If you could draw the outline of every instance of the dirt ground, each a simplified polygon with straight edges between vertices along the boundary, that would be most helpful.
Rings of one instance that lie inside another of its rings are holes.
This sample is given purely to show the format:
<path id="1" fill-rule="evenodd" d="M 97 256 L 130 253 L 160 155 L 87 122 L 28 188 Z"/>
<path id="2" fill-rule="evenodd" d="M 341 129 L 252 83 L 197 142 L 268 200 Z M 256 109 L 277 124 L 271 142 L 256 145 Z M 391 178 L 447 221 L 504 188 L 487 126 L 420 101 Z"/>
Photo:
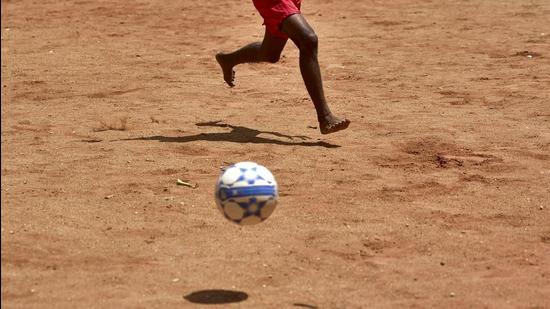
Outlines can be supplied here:
<path id="1" fill-rule="evenodd" d="M 303 12 L 320 37 L 319 57 L 327 96 L 334 111 L 353 120 L 348 130 L 327 136 L 321 135 L 298 68 L 298 50 L 289 42 L 280 63 L 237 66 L 237 88 L 226 87 L 213 55 L 261 39 L 264 29 L 251 1 L 122 1 L 2 1 L 2 170 L 1 174 L 2 308 L 397 308 L 550 308 L 550 2 L 546 0 L 394 0 L 304 0 Z M 267 222 L 242 228 L 225 220 L 216 208 L 212 192 L 221 167 L 248 159 L 269 167 L 281 186 L 279 205 Z M 198 183 L 196 189 L 176 185 L 177 178 Z"/>

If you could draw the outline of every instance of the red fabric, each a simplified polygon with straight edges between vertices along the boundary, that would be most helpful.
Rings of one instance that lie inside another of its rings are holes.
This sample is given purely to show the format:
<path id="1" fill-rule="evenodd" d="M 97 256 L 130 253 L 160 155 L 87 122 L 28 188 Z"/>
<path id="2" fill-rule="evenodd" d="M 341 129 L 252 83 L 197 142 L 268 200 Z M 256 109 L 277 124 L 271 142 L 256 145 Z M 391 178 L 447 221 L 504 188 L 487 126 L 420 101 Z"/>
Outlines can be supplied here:
<path id="1" fill-rule="evenodd" d="M 300 14 L 300 8 L 302 0 L 252 0 L 254 5 L 264 20 L 264 24 L 266 28 L 272 35 L 284 39 L 288 39 L 287 35 L 281 31 L 281 25 L 284 19 L 293 14 Z"/>

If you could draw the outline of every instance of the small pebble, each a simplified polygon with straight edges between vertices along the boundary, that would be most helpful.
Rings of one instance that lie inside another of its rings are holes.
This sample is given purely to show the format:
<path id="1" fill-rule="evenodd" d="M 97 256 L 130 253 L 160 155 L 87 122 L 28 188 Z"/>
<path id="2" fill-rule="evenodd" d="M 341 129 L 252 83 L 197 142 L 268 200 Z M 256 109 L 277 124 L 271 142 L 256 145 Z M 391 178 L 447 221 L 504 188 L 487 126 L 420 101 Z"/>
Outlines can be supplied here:
<path id="1" fill-rule="evenodd" d="M 544 208 L 541 204 L 539 207 L 540 210 L 543 210 Z"/>
<path id="2" fill-rule="evenodd" d="M 175 278 L 171 280 L 173 281 L 171 282 L 175 282 L 173 283 L 178 282 L 181 280 L 179 278 Z"/>
<path id="3" fill-rule="evenodd" d="M 10 234 L 14 234 L 14 231 L 12 230 L 9 231 Z"/>
<path id="4" fill-rule="evenodd" d="M 114 197 L 114 194 L 109 195 L 105 196 L 105 199 L 110 199 Z"/>
<path id="5" fill-rule="evenodd" d="M 453 292 L 452 292 L 448 295 L 451 297 L 455 297 L 455 293 Z"/>

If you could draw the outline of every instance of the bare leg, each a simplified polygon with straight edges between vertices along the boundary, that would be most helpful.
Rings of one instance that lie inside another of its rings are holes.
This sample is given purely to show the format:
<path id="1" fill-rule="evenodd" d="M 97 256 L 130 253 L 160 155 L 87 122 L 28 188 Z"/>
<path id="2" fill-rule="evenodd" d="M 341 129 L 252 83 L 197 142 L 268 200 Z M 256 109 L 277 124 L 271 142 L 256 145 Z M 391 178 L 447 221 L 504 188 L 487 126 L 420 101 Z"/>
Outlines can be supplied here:
<path id="1" fill-rule="evenodd" d="M 287 34 L 300 50 L 300 70 L 308 92 L 312 100 L 316 110 L 321 132 L 323 134 L 327 134 L 346 129 L 350 123 L 348 119 L 337 117 L 331 112 L 324 95 L 321 75 L 317 57 L 318 45 L 318 39 L 314 31 L 301 14 L 294 14 L 285 19 L 282 24 L 282 32 Z"/>
<path id="2" fill-rule="evenodd" d="M 216 58 L 222 69 L 225 80 L 229 86 L 234 87 L 234 81 L 235 73 L 233 69 L 236 65 L 243 63 L 262 62 L 269 62 L 274 63 L 278 61 L 281 53 L 287 41 L 288 40 L 275 37 L 266 31 L 264 37 L 263 42 L 256 42 L 245 46 L 231 53 L 223 54 L 225 53 L 217 53 Z"/>

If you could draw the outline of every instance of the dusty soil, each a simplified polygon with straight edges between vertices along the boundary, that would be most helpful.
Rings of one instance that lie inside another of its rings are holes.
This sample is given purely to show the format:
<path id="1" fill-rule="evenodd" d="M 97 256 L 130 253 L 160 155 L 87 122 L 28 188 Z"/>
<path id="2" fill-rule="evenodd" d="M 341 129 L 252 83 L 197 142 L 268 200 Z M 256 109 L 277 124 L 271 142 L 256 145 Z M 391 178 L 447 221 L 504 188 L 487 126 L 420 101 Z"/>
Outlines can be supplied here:
<path id="1" fill-rule="evenodd" d="M 280 63 L 237 66 L 237 88 L 226 87 L 213 55 L 262 38 L 261 20 L 250 1 L 85 1 L 2 1 L 2 221 L 2 302 L 4 308 L 198 308 L 198 302 L 242 302 L 212 305 L 208 308 L 382 308 L 387 307 L 550 308 L 550 2 L 545 0 L 337 1 L 304 0 L 303 12 L 320 37 L 319 57 L 331 108 L 354 121 L 348 130 L 327 136 L 319 135 L 314 112 L 299 74 L 297 49 L 289 43 Z M 259 225 L 241 228 L 223 219 L 214 205 L 213 188 L 221 166 L 244 160 L 257 161 L 272 170 L 280 185 L 280 203 L 271 218 Z M 175 185 L 178 178 L 199 184 L 195 189 Z"/>

